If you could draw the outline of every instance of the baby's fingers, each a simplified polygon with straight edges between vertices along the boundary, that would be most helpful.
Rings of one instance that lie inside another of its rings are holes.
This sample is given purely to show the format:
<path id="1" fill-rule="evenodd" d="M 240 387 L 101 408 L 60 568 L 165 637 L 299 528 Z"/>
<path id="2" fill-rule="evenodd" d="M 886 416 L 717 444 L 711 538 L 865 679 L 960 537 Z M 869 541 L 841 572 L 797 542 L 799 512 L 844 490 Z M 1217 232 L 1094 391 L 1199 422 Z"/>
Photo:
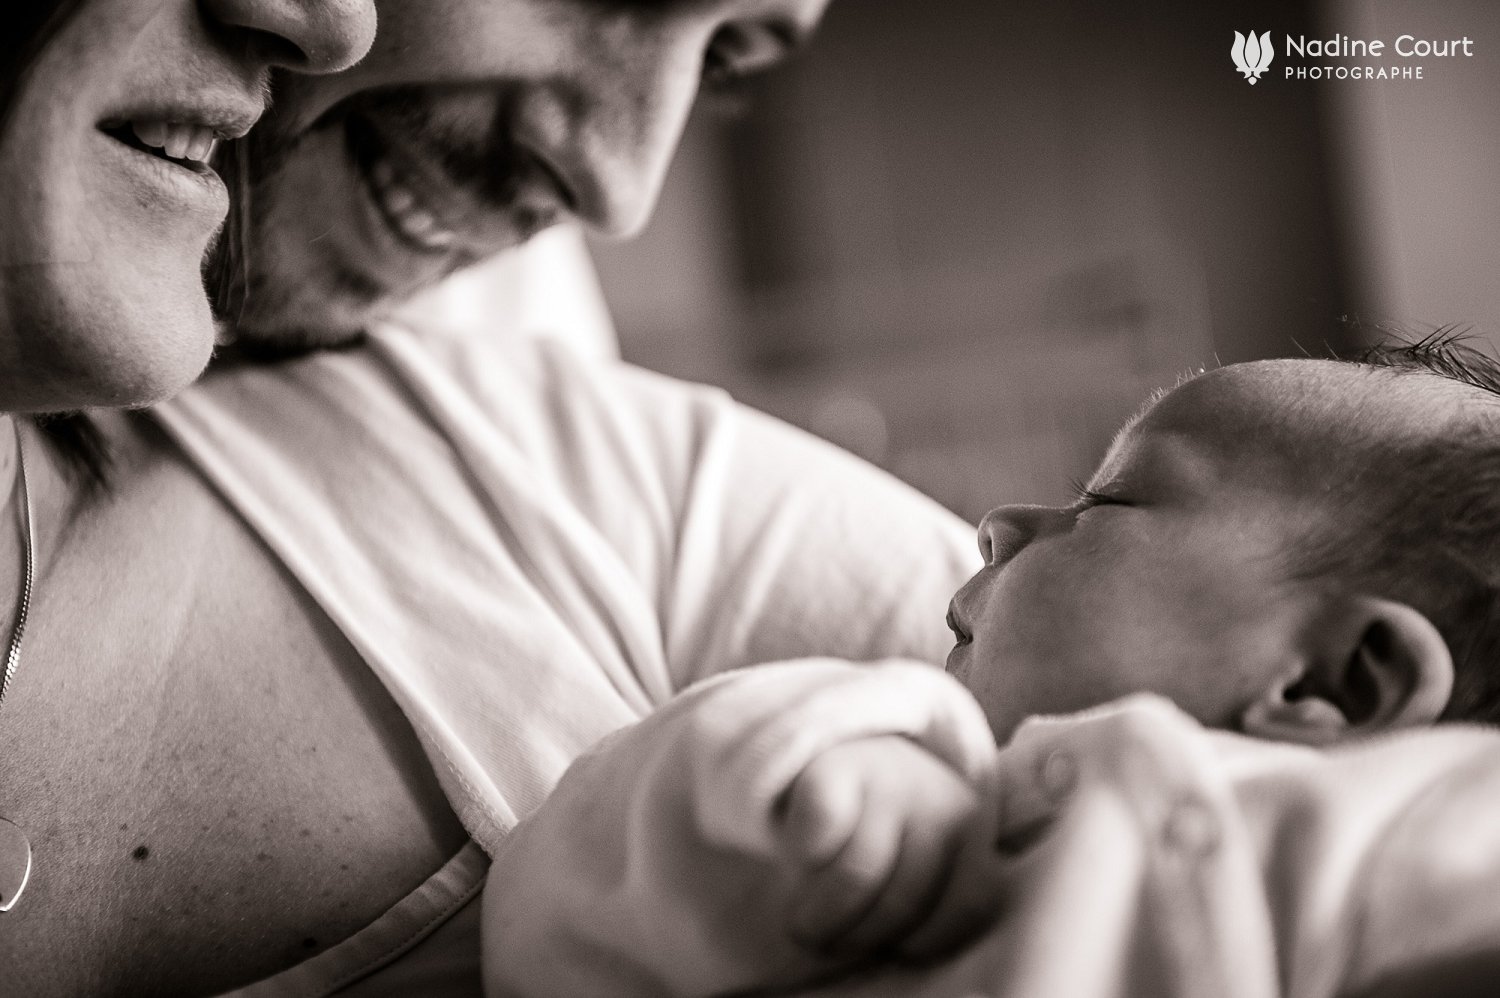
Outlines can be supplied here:
<path id="1" fill-rule="evenodd" d="M 800 868 L 819 868 L 833 860 L 845 847 L 854 833 L 864 806 L 864 784 L 843 768 L 829 764 L 826 758 L 815 761 L 793 784 L 780 819 L 780 839 L 795 865 Z"/>
<path id="2" fill-rule="evenodd" d="M 790 915 L 790 933 L 797 942 L 812 949 L 829 949 L 851 930 L 873 907 L 882 890 L 892 878 L 902 843 L 901 823 L 888 814 L 872 814 L 867 811 L 851 829 L 842 849 L 824 864 L 807 872 Z"/>
<path id="3" fill-rule="evenodd" d="M 907 936 L 925 926 L 935 915 L 939 902 L 947 897 L 962 843 L 955 833 L 958 815 L 928 812 L 917 815 L 894 833 L 896 845 L 890 874 L 867 900 L 863 909 L 854 920 L 847 922 L 843 931 L 826 941 L 825 945 L 841 955 L 863 956 L 889 948 L 905 949 L 903 943 Z"/>
<path id="4" fill-rule="evenodd" d="M 918 962 L 931 961 L 955 951 L 972 940 L 992 923 L 1000 910 L 1005 882 L 1003 860 L 996 854 L 988 826 L 976 823 L 956 852 L 952 866 L 939 894 L 933 901 L 925 921 L 897 943 L 896 949 L 902 956 Z"/>

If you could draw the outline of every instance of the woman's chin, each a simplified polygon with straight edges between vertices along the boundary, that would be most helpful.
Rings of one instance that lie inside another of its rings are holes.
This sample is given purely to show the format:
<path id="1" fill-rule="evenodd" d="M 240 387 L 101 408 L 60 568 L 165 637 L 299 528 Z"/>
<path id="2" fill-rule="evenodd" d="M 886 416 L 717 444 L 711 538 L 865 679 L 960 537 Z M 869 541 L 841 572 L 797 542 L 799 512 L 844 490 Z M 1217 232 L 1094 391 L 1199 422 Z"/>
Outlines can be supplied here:
<path id="1" fill-rule="evenodd" d="M 138 408 L 160 402 L 182 391 L 201 374 L 211 355 L 216 335 L 209 307 L 199 287 L 190 295 L 161 296 L 149 302 L 117 297 L 110 308 L 67 309 L 49 316 L 33 316 L 32 330 L 47 329 L 40 348 L 29 351 L 27 384 L 0 387 L 13 404 L 1 407 L 21 411 L 67 411 L 92 408 Z"/>
<path id="2" fill-rule="evenodd" d="M 191 385 L 203 372 L 211 356 L 215 339 L 215 332 L 206 304 L 191 325 L 178 326 L 170 340 L 157 336 L 145 344 L 139 352 L 127 358 L 121 358 L 111 369 L 96 373 L 95 383 L 99 398 L 90 407 L 139 408 L 167 400 Z"/>

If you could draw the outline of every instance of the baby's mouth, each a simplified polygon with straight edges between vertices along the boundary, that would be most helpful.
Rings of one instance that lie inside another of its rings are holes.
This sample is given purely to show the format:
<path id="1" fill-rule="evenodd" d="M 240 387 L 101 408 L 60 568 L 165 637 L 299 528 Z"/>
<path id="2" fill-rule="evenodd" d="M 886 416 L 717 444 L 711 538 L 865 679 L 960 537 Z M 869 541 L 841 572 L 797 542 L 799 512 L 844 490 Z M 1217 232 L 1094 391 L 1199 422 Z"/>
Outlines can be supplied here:
<path id="1" fill-rule="evenodd" d="M 954 606 L 950 604 L 947 612 L 946 621 L 948 626 L 955 636 L 957 645 L 961 647 L 970 644 L 973 640 L 971 635 L 960 623 Z"/>

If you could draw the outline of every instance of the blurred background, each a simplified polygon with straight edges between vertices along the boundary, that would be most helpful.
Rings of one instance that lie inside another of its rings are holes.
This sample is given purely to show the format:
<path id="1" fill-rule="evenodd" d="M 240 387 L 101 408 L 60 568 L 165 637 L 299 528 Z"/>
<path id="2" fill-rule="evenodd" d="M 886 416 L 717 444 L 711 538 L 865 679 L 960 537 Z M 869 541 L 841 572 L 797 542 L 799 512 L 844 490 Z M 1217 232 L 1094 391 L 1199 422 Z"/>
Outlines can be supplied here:
<path id="1" fill-rule="evenodd" d="M 1480 336 L 1500 333 L 1500 10 L 1494 0 L 1335 0 L 1207 5 L 1193 0 L 1058 0 L 1044 4 L 965 0 L 844 0 L 834 3 L 814 46 L 730 113 L 711 102 L 692 122 L 651 228 L 637 241 L 582 249 L 576 234 L 554 232 L 523 261 L 506 261 L 467 275 L 469 308 L 504 300 L 531 325 L 566 328 L 651 369 L 724 386 L 739 398 L 831 439 L 889 469 L 972 520 L 999 502 L 1063 502 L 1071 479 L 1086 476 L 1119 425 L 1151 390 L 1201 366 L 1359 345 L 1375 322 L 1472 325 Z M 1386 40 L 1384 59 L 1287 59 L 1285 35 L 1333 36 Z M 1422 65 L 1422 80 L 1285 80 L 1288 65 Z M 1248 85 L 1229 57 L 1234 31 L 1270 32 L 1277 56 L 1257 85 Z M 1472 39 L 1472 58 L 1397 59 L 1388 50 L 1397 35 Z"/>

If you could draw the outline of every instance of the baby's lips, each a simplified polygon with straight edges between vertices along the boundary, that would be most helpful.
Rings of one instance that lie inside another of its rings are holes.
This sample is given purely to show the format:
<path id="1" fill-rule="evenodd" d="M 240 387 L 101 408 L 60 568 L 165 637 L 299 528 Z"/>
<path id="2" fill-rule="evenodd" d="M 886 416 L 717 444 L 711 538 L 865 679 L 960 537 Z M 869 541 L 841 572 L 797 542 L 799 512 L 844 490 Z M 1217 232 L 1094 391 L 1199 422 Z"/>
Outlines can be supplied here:
<path id="1" fill-rule="evenodd" d="M 947 625 L 954 634 L 957 641 L 960 646 L 966 645 L 972 642 L 972 635 L 966 627 L 964 627 L 958 614 L 955 600 L 949 607 L 946 619 Z"/>

